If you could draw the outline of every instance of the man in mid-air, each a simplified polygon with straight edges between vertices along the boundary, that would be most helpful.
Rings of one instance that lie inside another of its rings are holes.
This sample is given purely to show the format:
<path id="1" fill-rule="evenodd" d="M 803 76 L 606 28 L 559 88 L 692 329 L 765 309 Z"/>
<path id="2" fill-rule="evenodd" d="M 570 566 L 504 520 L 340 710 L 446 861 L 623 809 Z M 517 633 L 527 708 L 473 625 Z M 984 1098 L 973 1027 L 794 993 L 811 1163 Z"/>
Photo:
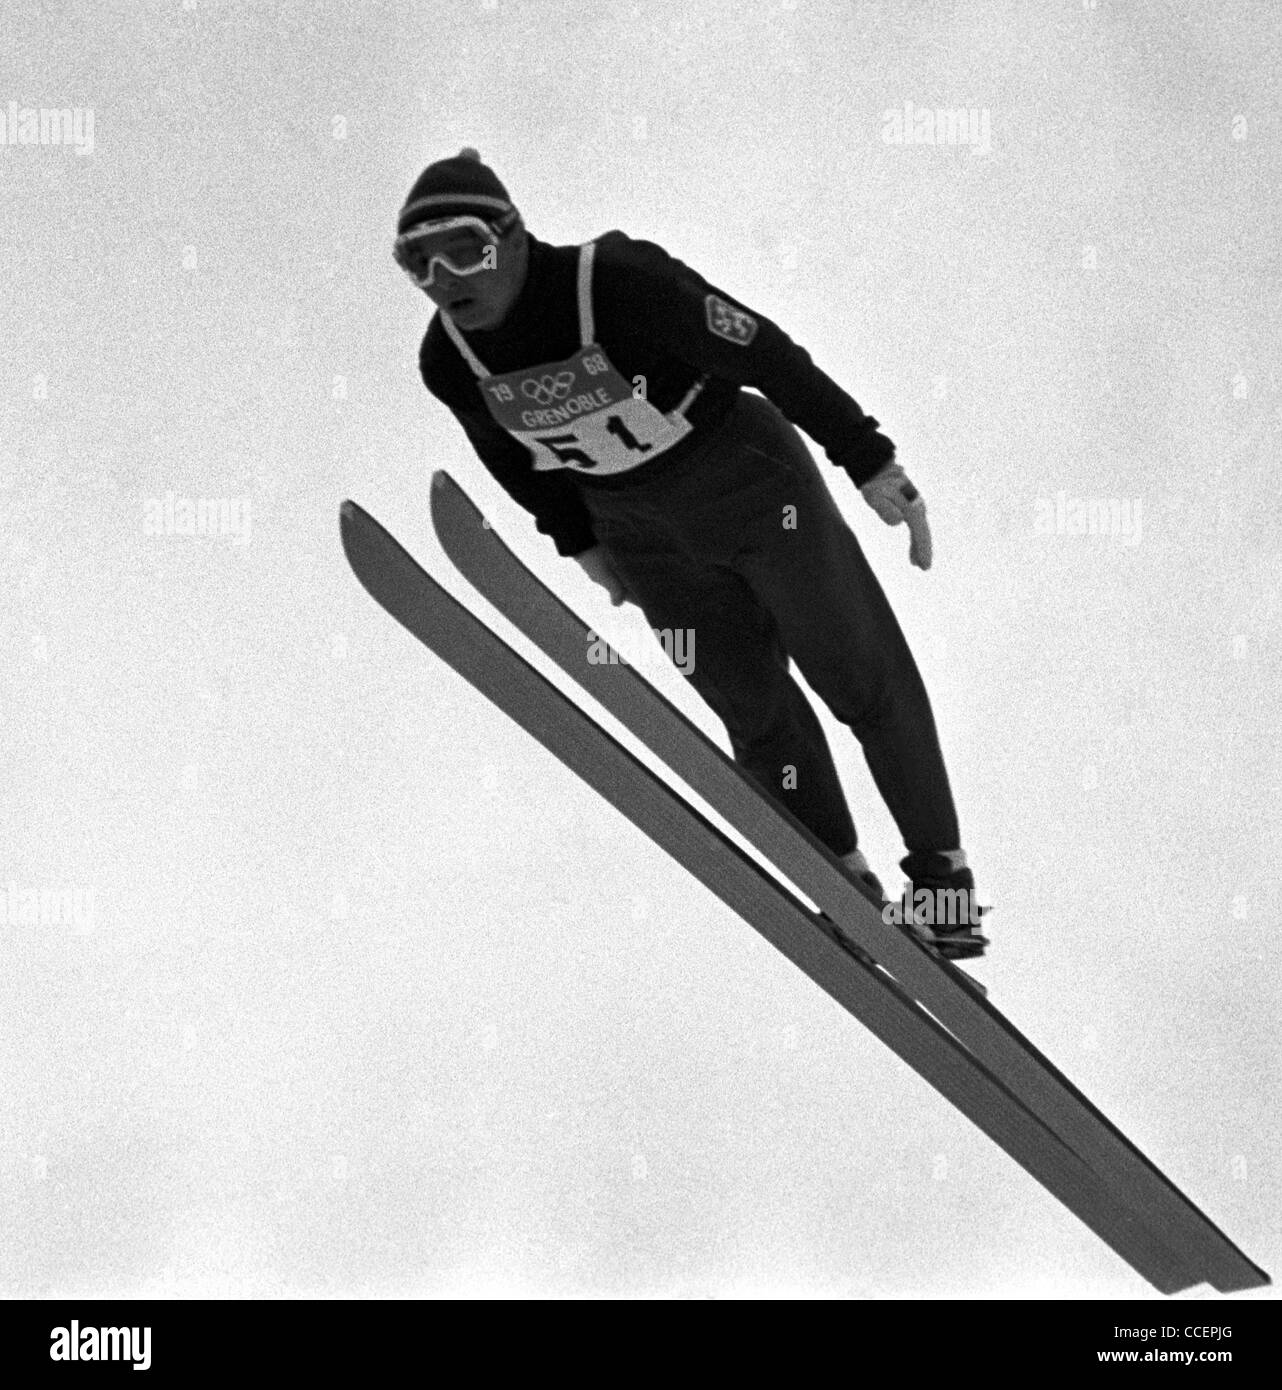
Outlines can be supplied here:
<path id="1" fill-rule="evenodd" d="M 613 230 L 581 246 L 551 246 L 530 235 L 502 183 L 473 149 L 428 165 L 412 187 L 398 218 L 395 258 L 437 307 L 419 353 L 423 382 L 455 415 L 487 469 L 546 534 L 618 603 L 635 602 L 653 628 L 697 631 L 697 656 L 688 679 L 725 725 L 736 762 L 799 819 L 884 901 L 882 887 L 863 854 L 821 724 L 788 670 L 791 659 L 832 712 L 859 739 L 872 776 L 902 836 L 911 903 L 949 903 L 916 926 L 921 935 L 954 960 L 980 955 L 986 945 L 929 698 L 897 619 L 796 428 L 804 430 L 851 479 L 884 522 L 909 525 L 911 561 L 925 571 L 932 561 L 925 507 L 876 422 L 773 323 L 728 296 L 656 245 Z"/>

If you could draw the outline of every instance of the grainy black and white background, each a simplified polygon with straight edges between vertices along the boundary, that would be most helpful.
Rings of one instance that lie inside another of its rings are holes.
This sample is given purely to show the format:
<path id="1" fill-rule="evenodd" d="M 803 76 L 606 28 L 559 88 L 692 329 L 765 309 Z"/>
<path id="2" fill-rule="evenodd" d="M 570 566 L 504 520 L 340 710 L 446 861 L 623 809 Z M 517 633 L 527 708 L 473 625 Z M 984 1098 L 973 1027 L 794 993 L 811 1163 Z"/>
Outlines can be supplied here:
<path id="1" fill-rule="evenodd" d="M 1145 1296 L 1141 1280 L 848 1016 L 373 606 L 337 544 L 338 502 L 355 496 L 458 593 L 426 515 L 429 470 L 449 467 L 536 570 L 626 647 L 638 634 L 491 483 L 415 370 L 428 307 L 390 260 L 395 211 L 422 165 L 470 143 L 496 168 L 537 236 L 562 244 L 617 227 L 654 240 L 781 325 L 880 420 L 929 505 L 937 560 L 924 576 L 835 468 L 826 474 L 895 604 L 930 687 L 996 948 L 980 970 L 998 1004 L 1256 1260 L 1277 1273 L 1280 1259 L 1277 650 L 1282 560 L 1276 469 L 1282 432 L 1279 20 L 1274 4 L 1100 0 L 839 3 L 835 0 L 335 2 L 86 0 L 6 7 L 0 49 L 0 664 L 5 791 L 0 803 L 1 1288 L 8 1296 Z M 850 735 L 825 717 L 870 858 L 893 883 L 900 849 Z M 29 142 L 23 110 L 68 109 L 73 143 Z M 673 675 L 664 685 L 711 732 L 718 726 Z"/>

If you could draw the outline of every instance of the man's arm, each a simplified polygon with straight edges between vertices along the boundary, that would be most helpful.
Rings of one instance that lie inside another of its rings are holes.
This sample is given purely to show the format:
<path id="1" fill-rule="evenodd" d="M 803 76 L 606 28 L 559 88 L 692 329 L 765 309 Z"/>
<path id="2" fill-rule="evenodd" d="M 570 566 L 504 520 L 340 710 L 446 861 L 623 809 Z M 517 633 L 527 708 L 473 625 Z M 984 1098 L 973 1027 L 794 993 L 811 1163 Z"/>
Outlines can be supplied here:
<path id="1" fill-rule="evenodd" d="M 865 414 L 852 397 L 815 365 L 809 354 L 770 320 L 742 306 L 657 245 L 612 231 L 598 240 L 594 282 L 599 305 L 598 318 L 624 334 L 645 338 L 701 371 L 762 392 L 861 486 L 894 459 L 894 443 L 878 431 L 878 420 Z"/>
<path id="2" fill-rule="evenodd" d="M 420 355 L 420 368 L 426 387 L 454 413 L 478 457 L 514 501 L 534 517 L 537 531 L 551 537 L 560 556 L 576 557 L 596 545 L 591 519 L 571 478 L 562 471 L 535 472 L 529 451 L 488 416 L 478 398 L 473 410 L 461 399 L 465 391 L 475 393 L 470 381 L 460 388 L 441 367 L 429 332 Z"/>
<path id="3" fill-rule="evenodd" d="M 596 544 L 591 519 L 571 478 L 564 470 L 535 472 L 529 451 L 489 419 L 454 411 L 477 454 L 490 472 L 516 502 L 534 517 L 537 531 L 551 537 L 559 554 L 566 557 L 576 556 Z"/>

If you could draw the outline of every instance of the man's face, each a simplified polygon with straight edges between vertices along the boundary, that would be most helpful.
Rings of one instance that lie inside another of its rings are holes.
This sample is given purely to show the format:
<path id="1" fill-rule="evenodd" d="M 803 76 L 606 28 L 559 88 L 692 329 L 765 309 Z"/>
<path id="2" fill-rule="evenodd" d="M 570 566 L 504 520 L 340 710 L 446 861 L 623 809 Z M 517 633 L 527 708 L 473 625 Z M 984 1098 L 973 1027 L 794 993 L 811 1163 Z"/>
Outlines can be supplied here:
<path id="1" fill-rule="evenodd" d="M 433 265 L 431 283 L 422 287 L 429 298 L 464 330 L 482 330 L 497 327 L 507 315 L 523 284 L 527 261 L 526 232 L 519 222 L 504 235 L 489 242 L 479 268 L 468 274 L 458 273 L 438 258 Z M 433 249 L 430 242 L 415 251 L 421 263 L 426 260 Z M 426 275 L 427 264 L 414 267 Z M 460 255 L 452 258 L 464 263 L 468 258 Z"/>

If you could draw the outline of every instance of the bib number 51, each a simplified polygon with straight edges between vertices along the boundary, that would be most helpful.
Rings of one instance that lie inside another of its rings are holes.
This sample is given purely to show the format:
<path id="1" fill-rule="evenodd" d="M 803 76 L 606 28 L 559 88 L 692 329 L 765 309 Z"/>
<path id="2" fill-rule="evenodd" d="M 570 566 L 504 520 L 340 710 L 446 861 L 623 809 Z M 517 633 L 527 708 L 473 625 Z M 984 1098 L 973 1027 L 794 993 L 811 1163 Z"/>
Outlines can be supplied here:
<path id="1" fill-rule="evenodd" d="M 573 434 L 555 436 L 534 436 L 535 440 L 546 447 L 563 463 L 570 466 L 577 464 L 584 468 L 597 468 L 600 462 L 592 458 L 581 449 L 578 437 Z M 627 428 L 620 416 L 612 415 L 607 418 L 607 431 L 618 439 L 628 450 L 643 453 L 647 452 L 652 448 L 652 444 L 639 441 Z"/>

